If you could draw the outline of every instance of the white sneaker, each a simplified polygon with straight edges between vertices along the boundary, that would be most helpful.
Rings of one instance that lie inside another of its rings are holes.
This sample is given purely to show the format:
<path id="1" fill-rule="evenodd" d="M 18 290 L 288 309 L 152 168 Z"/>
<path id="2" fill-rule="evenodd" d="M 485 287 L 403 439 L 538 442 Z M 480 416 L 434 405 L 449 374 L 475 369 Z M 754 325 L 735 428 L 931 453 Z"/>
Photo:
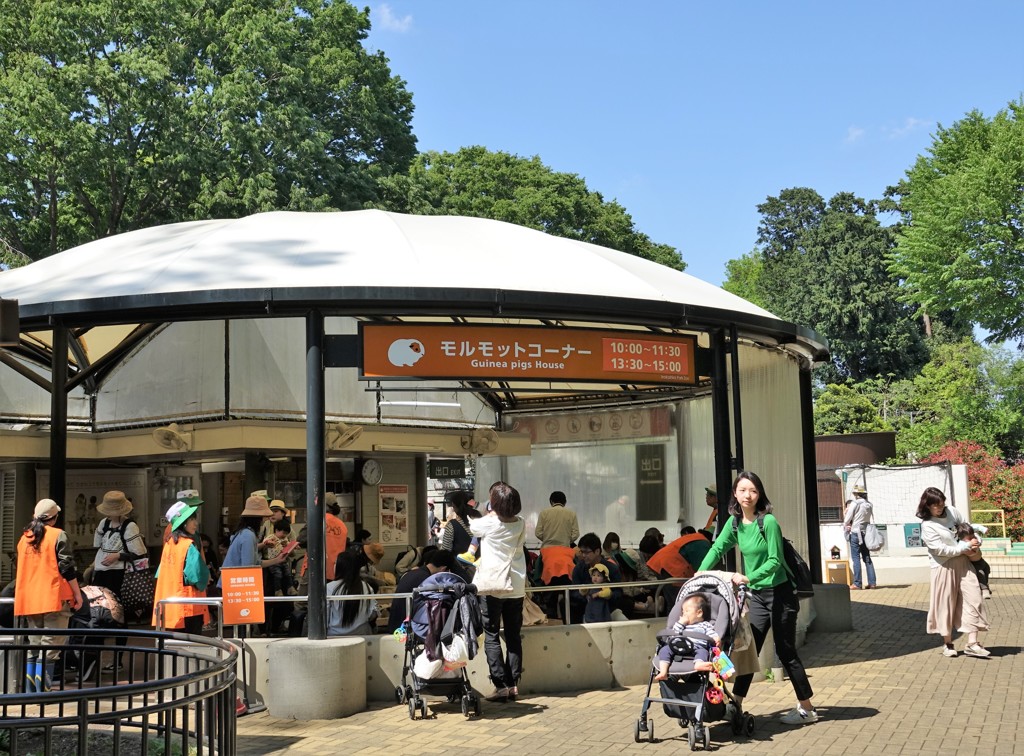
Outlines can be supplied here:
<path id="1" fill-rule="evenodd" d="M 968 644 L 964 649 L 964 654 L 971 657 L 984 658 L 988 657 L 992 654 L 978 643 Z"/>
<path id="2" fill-rule="evenodd" d="M 956 657 L 958 653 L 956 649 L 951 647 L 943 646 L 943 656 L 951 658 Z"/>
<path id="3" fill-rule="evenodd" d="M 785 724 L 796 725 L 800 725 L 814 723 L 818 721 L 819 717 L 817 710 L 813 708 L 809 711 L 805 711 L 802 707 L 798 706 L 781 717 L 781 722 Z"/>

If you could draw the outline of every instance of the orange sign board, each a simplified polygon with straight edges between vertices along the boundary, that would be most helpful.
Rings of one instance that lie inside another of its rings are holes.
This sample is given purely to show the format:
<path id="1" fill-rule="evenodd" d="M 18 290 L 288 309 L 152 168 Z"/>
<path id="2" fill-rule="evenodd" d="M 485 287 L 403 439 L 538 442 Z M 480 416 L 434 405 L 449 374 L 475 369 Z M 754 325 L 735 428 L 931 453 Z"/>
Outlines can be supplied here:
<path id="1" fill-rule="evenodd" d="M 265 623 L 263 576 L 261 567 L 224 567 L 222 573 L 223 625 L 258 624 Z"/>
<path id="2" fill-rule="evenodd" d="M 696 340 L 694 336 L 666 336 L 641 332 L 587 329 L 445 324 L 361 324 L 361 377 L 367 379 L 474 379 L 524 381 L 558 381 L 663 384 L 694 384 L 696 380 L 695 360 Z"/>

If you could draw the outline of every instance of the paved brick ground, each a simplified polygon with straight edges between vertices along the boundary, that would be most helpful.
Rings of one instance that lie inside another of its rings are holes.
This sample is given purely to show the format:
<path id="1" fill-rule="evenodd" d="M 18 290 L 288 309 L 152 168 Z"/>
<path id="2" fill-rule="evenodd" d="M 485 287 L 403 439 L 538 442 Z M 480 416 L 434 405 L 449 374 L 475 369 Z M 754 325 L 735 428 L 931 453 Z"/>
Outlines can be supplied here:
<path id="1" fill-rule="evenodd" d="M 757 717 L 757 728 L 752 738 L 734 738 L 727 722 L 711 725 L 712 749 L 744 754 L 920 754 L 955 753 L 959 756 L 1024 754 L 1024 731 L 1019 726 L 1024 696 L 1021 618 L 1024 614 L 1024 581 L 993 581 L 994 597 L 987 604 L 992 631 L 981 638 L 994 655 L 989 659 L 942 657 L 937 636 L 924 635 L 928 595 L 927 585 L 894 586 L 853 594 L 854 631 L 845 633 L 812 633 L 801 654 L 811 676 L 822 721 L 805 727 L 787 727 L 776 720 L 795 703 L 790 683 L 757 683 L 752 688 L 745 707 Z M 685 731 L 658 709 L 653 712 L 656 742 L 634 744 L 633 731 L 645 688 L 635 688 L 533 697 L 511 704 L 487 704 L 480 719 L 464 720 L 457 707 L 438 702 L 434 719 L 410 721 L 404 706 L 382 706 L 342 720 L 303 722 L 275 719 L 264 713 L 242 717 L 238 722 L 239 754 L 437 754 L 466 749 L 489 754 L 660 754 L 687 750 Z"/>

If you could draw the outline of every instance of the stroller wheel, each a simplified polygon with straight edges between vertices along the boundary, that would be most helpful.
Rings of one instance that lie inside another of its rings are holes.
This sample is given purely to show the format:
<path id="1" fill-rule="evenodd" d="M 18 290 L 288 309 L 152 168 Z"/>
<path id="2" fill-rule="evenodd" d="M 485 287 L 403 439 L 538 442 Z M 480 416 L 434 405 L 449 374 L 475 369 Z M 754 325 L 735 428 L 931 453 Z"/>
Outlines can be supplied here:
<path id="1" fill-rule="evenodd" d="M 470 715 L 470 703 L 468 695 L 464 695 L 461 700 L 461 707 L 462 713 L 467 719 Z"/>
<path id="2" fill-rule="evenodd" d="M 694 724 L 690 723 L 687 728 L 687 740 L 689 747 L 691 751 L 696 751 L 696 729 Z"/>
<path id="3" fill-rule="evenodd" d="M 653 720 L 648 720 L 647 725 L 647 739 L 649 743 L 654 743 L 654 727 Z"/>
<path id="4" fill-rule="evenodd" d="M 753 736 L 755 729 L 755 721 L 753 715 L 744 712 L 743 719 L 743 731 L 746 736 Z"/>
<path id="5" fill-rule="evenodd" d="M 634 739 L 636 743 L 641 743 L 641 732 L 645 730 L 642 720 L 638 719 L 635 723 L 634 730 Z"/>
<path id="6" fill-rule="evenodd" d="M 404 704 L 406 699 L 405 690 L 402 686 L 396 686 L 395 691 L 396 700 L 399 705 Z"/>
<path id="7" fill-rule="evenodd" d="M 408 698 L 408 705 L 409 715 L 411 720 L 415 720 L 416 716 L 416 701 L 412 698 Z"/>
<path id="8" fill-rule="evenodd" d="M 481 705 L 479 697 L 475 696 L 472 696 L 472 701 L 473 711 L 476 716 L 479 716 L 481 713 Z"/>
<path id="9" fill-rule="evenodd" d="M 704 726 L 703 731 L 703 749 L 706 751 L 710 749 L 710 733 L 708 728 Z"/>
<path id="10" fill-rule="evenodd" d="M 419 707 L 420 711 L 421 719 L 427 719 L 427 704 L 425 700 L 421 698 L 419 702 Z"/>

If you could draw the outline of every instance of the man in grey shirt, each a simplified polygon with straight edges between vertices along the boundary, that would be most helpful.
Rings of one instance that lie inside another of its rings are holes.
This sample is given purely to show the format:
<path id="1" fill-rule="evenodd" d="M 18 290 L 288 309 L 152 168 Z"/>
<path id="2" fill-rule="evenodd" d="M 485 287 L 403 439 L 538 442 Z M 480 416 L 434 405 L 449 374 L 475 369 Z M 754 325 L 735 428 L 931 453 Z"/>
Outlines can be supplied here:
<path id="1" fill-rule="evenodd" d="M 872 504 L 867 500 L 865 487 L 861 484 L 856 484 L 853 488 L 854 498 L 847 503 L 847 509 L 844 521 L 844 527 L 849 543 L 853 574 L 853 581 L 852 590 L 858 590 L 862 588 L 872 589 L 876 587 L 876 577 L 870 551 L 864 544 L 864 531 L 867 524 L 872 520 Z M 867 568 L 867 586 L 862 585 L 861 559 Z"/>

